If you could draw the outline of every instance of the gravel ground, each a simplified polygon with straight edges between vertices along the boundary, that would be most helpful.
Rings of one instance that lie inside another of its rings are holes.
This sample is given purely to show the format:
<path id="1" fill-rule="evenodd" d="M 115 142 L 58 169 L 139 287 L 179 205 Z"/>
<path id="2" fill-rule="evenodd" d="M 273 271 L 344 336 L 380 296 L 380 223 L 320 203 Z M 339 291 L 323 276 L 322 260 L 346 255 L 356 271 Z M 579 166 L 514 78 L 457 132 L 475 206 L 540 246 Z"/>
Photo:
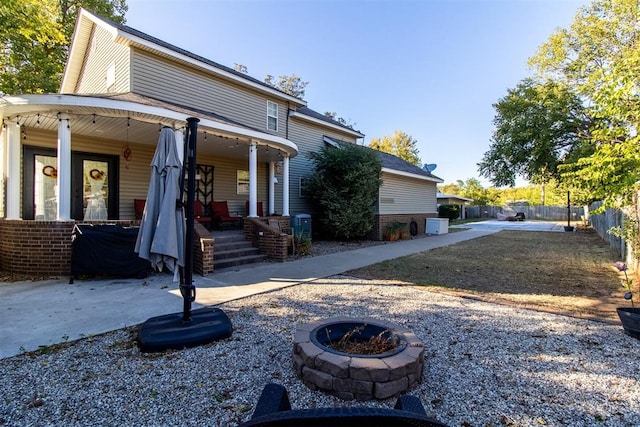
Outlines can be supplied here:
<path id="1" fill-rule="evenodd" d="M 230 302 L 220 306 L 229 316 L 235 328 L 232 338 L 200 347 L 157 354 L 141 354 L 134 343 L 135 329 L 121 330 L 32 353 L 0 360 L 0 424 L 15 426 L 107 426 L 118 425 L 155 426 L 234 426 L 250 417 L 263 385 L 273 381 L 287 387 L 293 408 L 365 405 L 392 407 L 395 401 L 347 402 L 307 389 L 293 372 L 291 361 L 292 341 L 297 325 L 336 315 L 367 316 L 393 321 L 412 329 L 425 344 L 425 366 L 421 385 L 409 392 L 420 398 L 430 415 L 451 426 L 640 426 L 640 368 L 638 362 L 639 340 L 624 335 L 618 326 L 443 295 L 409 287 L 338 276 L 328 279 Z"/>

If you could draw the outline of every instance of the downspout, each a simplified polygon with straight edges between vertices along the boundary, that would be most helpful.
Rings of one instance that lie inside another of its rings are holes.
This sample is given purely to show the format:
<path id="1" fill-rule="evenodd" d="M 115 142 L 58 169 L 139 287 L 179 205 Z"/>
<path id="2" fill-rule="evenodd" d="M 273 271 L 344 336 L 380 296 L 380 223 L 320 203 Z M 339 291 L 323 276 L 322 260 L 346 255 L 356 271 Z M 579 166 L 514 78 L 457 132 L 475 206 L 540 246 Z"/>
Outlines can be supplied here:
<path id="1" fill-rule="evenodd" d="M 290 103 L 290 101 L 287 101 L 287 112 L 285 126 L 285 139 L 288 139 L 289 129 L 289 118 L 291 110 Z"/>

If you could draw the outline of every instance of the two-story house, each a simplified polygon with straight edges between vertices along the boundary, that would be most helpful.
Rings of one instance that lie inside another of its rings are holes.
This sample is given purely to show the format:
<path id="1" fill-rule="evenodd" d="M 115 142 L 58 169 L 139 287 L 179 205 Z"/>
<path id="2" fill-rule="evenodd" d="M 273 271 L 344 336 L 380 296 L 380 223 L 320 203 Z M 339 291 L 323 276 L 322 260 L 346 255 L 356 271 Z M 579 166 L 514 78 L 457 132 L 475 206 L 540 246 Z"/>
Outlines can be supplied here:
<path id="1" fill-rule="evenodd" d="M 79 14 L 59 94 L 4 96 L 0 99 L 0 115 L 2 119 L 2 196 L 0 230 L 5 238 L 0 243 L 0 268 L 8 271 L 63 275 L 67 273 L 70 260 L 71 231 L 77 222 L 135 221 L 134 200 L 145 198 L 149 177 L 149 166 L 162 126 L 173 128 L 180 145 L 187 118 L 198 118 L 198 170 L 197 197 L 206 208 L 212 200 L 226 201 L 232 214 L 256 219 L 260 214 L 278 216 L 287 225 L 290 217 L 300 213 L 313 213 L 304 195 L 304 179 L 314 170 L 307 153 L 336 142 L 358 143 L 365 135 L 308 108 L 306 102 L 282 92 L 256 79 L 126 26 L 112 22 L 82 9 Z M 372 238 L 381 238 L 381 229 L 385 222 L 400 218 L 416 218 L 424 232 L 424 218 L 436 215 L 436 184 L 443 180 L 396 158 L 383 154 L 383 183 L 377 207 L 377 221 Z M 96 210 L 96 194 L 100 199 Z"/>

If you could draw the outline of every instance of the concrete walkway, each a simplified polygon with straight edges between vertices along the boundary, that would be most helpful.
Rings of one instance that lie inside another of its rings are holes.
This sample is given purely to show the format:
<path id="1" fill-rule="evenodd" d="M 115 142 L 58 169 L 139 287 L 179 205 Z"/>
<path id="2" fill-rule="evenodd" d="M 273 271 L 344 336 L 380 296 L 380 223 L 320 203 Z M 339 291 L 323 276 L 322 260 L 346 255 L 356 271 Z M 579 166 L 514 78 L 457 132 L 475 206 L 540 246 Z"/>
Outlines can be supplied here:
<path id="1" fill-rule="evenodd" d="M 182 302 L 177 283 L 172 282 L 172 276 L 168 274 L 157 274 L 145 279 L 76 280 L 74 284 L 68 284 L 68 279 L 33 282 L 0 283 L 0 359 L 45 346 L 98 334 L 142 323 L 151 317 L 182 311 Z M 501 229 L 488 227 L 375 246 L 323 256 L 312 257 L 284 263 L 265 263 L 249 267 L 221 270 L 207 277 L 195 276 L 196 298 L 193 309 L 217 304 L 255 294 L 311 281 L 345 272 L 349 270 L 495 233 Z"/>

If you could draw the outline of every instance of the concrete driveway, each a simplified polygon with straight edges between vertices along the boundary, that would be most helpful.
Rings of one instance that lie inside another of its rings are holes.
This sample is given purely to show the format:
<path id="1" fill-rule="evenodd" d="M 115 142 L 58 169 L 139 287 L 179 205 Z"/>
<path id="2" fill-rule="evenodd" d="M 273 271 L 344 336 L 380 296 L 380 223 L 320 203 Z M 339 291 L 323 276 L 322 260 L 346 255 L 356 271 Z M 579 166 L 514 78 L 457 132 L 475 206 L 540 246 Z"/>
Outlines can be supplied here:
<path id="1" fill-rule="evenodd" d="M 452 228 L 468 228 L 476 230 L 507 230 L 530 231 L 565 232 L 563 227 L 566 223 L 550 221 L 500 221 L 493 219 L 479 222 L 474 222 L 457 225 L 451 225 Z"/>

